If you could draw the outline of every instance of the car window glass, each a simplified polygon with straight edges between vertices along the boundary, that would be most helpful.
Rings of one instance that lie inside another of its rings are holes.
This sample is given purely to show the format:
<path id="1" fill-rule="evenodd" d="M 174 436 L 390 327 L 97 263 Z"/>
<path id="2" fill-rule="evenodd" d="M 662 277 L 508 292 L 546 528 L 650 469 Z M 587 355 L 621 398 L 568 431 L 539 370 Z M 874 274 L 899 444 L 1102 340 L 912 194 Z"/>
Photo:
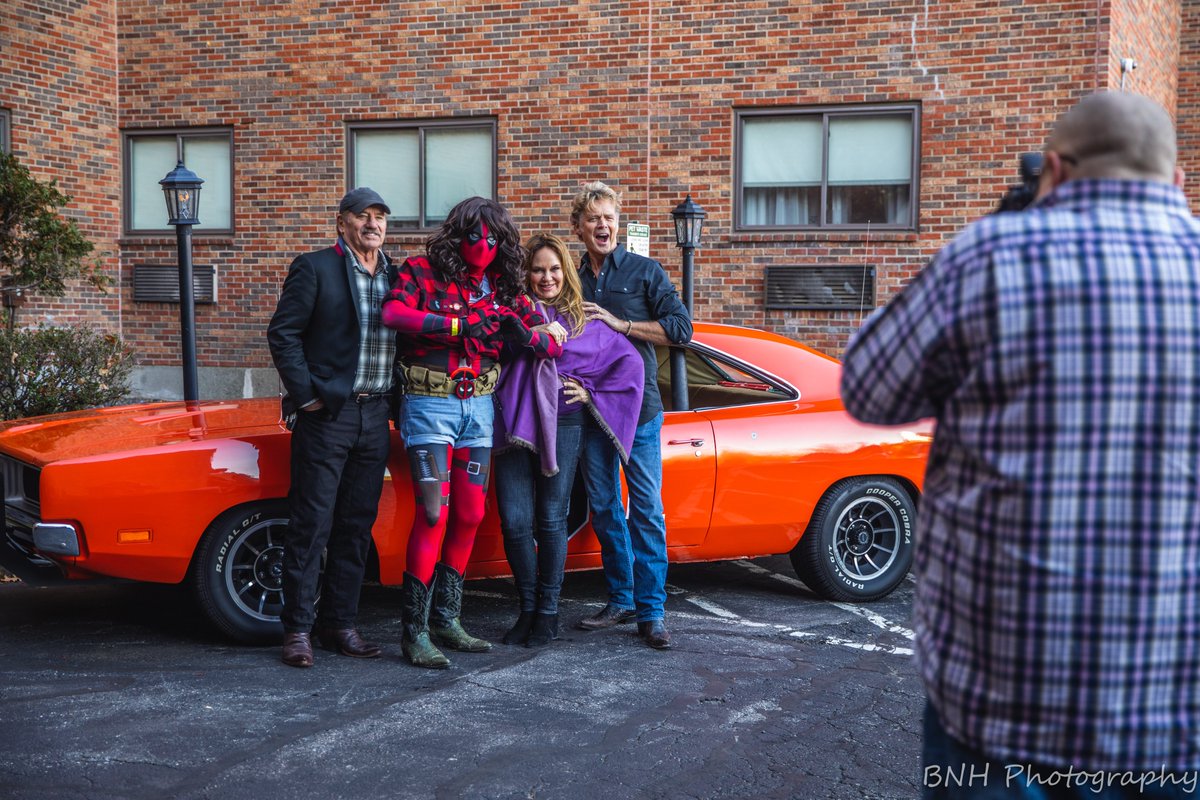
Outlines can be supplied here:
<path id="1" fill-rule="evenodd" d="M 731 362 L 688 348 L 686 352 L 686 370 L 688 385 L 689 408 L 693 410 L 729 407 L 777 401 L 791 398 L 791 393 L 771 384 Z M 673 410 L 669 347 L 657 346 L 656 353 L 658 368 L 658 384 L 665 410 Z"/>

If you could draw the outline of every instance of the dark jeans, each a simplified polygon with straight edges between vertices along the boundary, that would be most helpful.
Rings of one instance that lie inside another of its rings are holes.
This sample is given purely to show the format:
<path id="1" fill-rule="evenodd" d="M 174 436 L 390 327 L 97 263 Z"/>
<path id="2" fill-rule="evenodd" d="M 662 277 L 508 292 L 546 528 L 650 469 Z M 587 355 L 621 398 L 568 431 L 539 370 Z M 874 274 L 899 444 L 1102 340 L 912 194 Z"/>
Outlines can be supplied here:
<path id="1" fill-rule="evenodd" d="M 569 500 L 578 462 L 583 428 L 579 425 L 560 425 L 557 430 L 557 457 L 559 472 L 550 478 L 542 475 L 539 456 L 523 448 L 513 447 L 493 457 L 497 500 L 506 557 L 513 572 L 521 610 L 557 614 L 567 551 L 567 519 Z"/>
<path id="2" fill-rule="evenodd" d="M 952 737 L 944 728 L 928 700 L 925 708 L 922 774 L 925 800 L 1084 800 L 1089 797 L 1104 800 L 1164 800 L 1197 796 L 1197 772 L 1093 770 L 1081 765 L 1058 768 L 1028 763 L 1015 759 L 1010 763 L 990 759 Z"/>
<path id="3" fill-rule="evenodd" d="M 322 553 L 326 554 L 320 597 L 319 623 L 340 629 L 355 625 L 363 575 L 378 507 L 389 448 L 389 406 L 386 396 L 359 403 L 350 400 L 333 421 L 325 410 L 298 413 L 291 441 L 291 485 L 289 493 L 290 519 L 283 551 L 283 607 L 281 618 L 286 632 L 309 632 L 318 616 L 316 605 Z"/>

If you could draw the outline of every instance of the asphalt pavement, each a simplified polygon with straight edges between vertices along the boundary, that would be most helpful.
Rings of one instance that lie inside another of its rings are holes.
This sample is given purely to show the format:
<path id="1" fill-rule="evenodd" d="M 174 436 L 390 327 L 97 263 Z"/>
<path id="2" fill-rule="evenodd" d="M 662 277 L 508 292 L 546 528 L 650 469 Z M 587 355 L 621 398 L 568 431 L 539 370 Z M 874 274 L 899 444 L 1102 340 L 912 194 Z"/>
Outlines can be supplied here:
<path id="1" fill-rule="evenodd" d="M 399 588 L 370 585 L 364 589 L 359 628 L 385 648 L 381 659 L 357 660 L 317 650 L 315 667 L 303 671 L 281 665 L 277 648 L 234 645 L 212 631 L 177 587 L 111 583 L 39 588 L 0 582 L 0 798 L 70 800 L 337 798 L 538 798 L 570 800 L 800 798 L 913 798 L 920 795 L 920 714 L 923 698 L 911 655 L 911 580 L 885 600 L 861 607 L 823 602 L 796 581 L 786 557 L 714 564 L 671 565 L 667 622 L 676 643 L 671 651 L 653 651 L 638 640 L 632 624 L 593 634 L 573 629 L 572 623 L 602 606 L 602 576 L 596 572 L 568 574 L 564 589 L 562 638 L 536 651 L 497 643 L 516 615 L 510 582 L 498 580 L 468 582 L 464 625 L 498 644 L 487 654 L 451 654 L 452 669 L 436 672 L 409 667 L 400 656 Z"/>

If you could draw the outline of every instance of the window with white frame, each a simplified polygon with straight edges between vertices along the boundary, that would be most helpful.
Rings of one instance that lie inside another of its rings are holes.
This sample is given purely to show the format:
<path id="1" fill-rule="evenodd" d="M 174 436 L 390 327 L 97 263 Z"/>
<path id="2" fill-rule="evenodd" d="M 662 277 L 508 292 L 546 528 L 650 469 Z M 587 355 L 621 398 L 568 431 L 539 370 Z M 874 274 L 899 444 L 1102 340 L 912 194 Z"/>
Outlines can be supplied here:
<path id="1" fill-rule="evenodd" d="M 742 110 L 736 116 L 737 228 L 742 229 L 775 229 L 861 227 L 916 228 L 916 218 L 919 109 L 916 105 L 845 108 Z"/>
<path id="2" fill-rule="evenodd" d="M 348 125 L 350 188 L 369 185 L 383 197 L 391 210 L 389 225 L 394 228 L 429 229 L 439 226 L 458 202 L 472 196 L 495 197 L 496 177 L 496 124 L 494 120 L 427 121 L 408 123 L 361 123 Z"/>
<path id="3" fill-rule="evenodd" d="M 7 153 L 11 151 L 10 135 L 11 113 L 8 109 L 0 109 L 0 152 Z"/>
<path id="4" fill-rule="evenodd" d="M 131 233 L 169 231 L 167 211 L 162 188 L 159 183 L 182 160 L 185 166 L 203 180 L 198 211 L 199 223 L 194 227 L 197 232 L 228 232 L 233 230 L 233 135 L 229 129 L 184 129 L 165 131 L 129 131 L 124 133 L 125 231 Z"/>

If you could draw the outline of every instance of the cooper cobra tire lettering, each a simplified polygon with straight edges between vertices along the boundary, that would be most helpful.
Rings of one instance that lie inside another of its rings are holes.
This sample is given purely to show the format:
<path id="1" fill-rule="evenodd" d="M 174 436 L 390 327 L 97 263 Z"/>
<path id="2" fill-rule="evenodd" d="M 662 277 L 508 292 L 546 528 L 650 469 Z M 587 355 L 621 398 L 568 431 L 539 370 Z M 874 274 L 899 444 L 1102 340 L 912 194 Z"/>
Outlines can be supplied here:
<path id="1" fill-rule="evenodd" d="M 911 566 L 916 505 L 910 490 L 898 480 L 888 476 L 866 476 L 843 479 L 829 488 L 817 503 L 807 529 L 790 555 L 797 574 L 812 590 L 825 599 L 840 601 L 870 601 L 886 596 L 900 584 Z"/>

